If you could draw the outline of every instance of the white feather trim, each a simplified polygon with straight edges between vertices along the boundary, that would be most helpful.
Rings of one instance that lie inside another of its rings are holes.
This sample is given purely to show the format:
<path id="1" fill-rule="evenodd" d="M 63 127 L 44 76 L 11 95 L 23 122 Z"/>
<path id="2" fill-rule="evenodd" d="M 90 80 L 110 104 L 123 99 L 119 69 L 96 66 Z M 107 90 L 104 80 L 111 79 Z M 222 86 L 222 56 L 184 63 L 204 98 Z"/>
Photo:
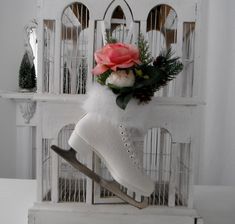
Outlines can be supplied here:
<path id="1" fill-rule="evenodd" d="M 116 125 L 117 124 L 124 123 L 130 127 L 134 127 L 140 129 L 145 129 L 145 120 L 149 118 L 148 114 L 152 112 L 151 111 L 152 106 L 151 102 L 148 104 L 138 104 L 137 100 L 133 99 L 129 102 L 125 110 L 120 109 L 116 104 L 116 99 L 117 95 L 113 94 L 111 90 L 106 86 L 102 86 L 98 84 L 94 84 L 89 90 L 88 93 L 87 98 L 84 103 L 83 108 L 87 113 L 91 113 L 95 115 L 99 119 L 106 119 L 112 123 Z"/>

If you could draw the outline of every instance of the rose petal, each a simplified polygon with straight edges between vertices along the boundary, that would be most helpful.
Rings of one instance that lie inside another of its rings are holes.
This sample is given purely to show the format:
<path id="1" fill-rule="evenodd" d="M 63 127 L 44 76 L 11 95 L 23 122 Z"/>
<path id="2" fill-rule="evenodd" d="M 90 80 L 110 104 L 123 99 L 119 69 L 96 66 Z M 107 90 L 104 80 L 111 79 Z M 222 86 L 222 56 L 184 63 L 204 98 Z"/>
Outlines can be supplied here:
<path id="1" fill-rule="evenodd" d="M 100 75 L 107 71 L 109 68 L 106 66 L 101 64 L 97 64 L 93 69 L 92 71 L 93 75 Z"/>
<path id="2" fill-rule="evenodd" d="M 111 69 L 114 71 L 116 71 L 118 67 L 119 68 L 129 68 L 135 65 L 135 63 L 131 62 L 123 64 L 119 64 L 117 65 L 112 67 Z M 112 69 L 115 67 L 116 70 Z"/>
<path id="3" fill-rule="evenodd" d="M 137 47 L 133 45 L 129 44 L 119 43 L 115 43 L 113 44 L 109 44 L 105 45 L 102 49 L 96 51 L 95 56 L 95 60 L 97 64 L 96 68 L 94 68 L 94 74 L 98 75 L 108 70 L 109 68 L 115 71 L 119 68 L 128 68 L 141 63 L 139 59 L 139 51 Z"/>
<path id="4" fill-rule="evenodd" d="M 114 57 L 110 57 L 110 61 L 113 63 L 119 64 L 123 62 L 125 62 L 133 59 L 128 55 L 121 55 Z"/>

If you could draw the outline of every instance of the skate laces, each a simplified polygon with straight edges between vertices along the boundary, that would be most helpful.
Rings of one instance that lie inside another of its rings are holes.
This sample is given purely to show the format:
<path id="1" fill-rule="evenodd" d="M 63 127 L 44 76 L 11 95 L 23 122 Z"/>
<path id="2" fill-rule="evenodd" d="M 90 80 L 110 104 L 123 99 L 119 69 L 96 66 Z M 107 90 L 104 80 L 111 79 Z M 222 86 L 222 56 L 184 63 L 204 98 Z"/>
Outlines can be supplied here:
<path id="1" fill-rule="evenodd" d="M 119 127 L 119 133 L 120 133 L 123 144 L 126 151 L 128 152 L 129 156 L 133 163 L 136 168 L 141 169 L 142 167 L 140 161 L 137 156 L 136 151 L 135 153 L 135 148 L 132 142 L 131 137 L 127 128 L 124 124 L 120 124 Z"/>

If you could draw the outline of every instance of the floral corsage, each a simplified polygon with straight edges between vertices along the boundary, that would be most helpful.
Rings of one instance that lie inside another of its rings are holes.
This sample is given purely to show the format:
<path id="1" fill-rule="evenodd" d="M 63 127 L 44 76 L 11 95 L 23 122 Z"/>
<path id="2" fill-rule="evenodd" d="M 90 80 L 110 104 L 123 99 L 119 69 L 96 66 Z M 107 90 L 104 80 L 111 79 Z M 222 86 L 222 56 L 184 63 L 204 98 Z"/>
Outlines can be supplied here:
<path id="1" fill-rule="evenodd" d="M 95 54 L 95 60 L 97 64 L 93 70 L 93 75 L 95 75 L 98 83 L 108 86 L 113 93 L 117 95 L 116 99 L 116 103 L 120 108 L 124 110 L 129 102 L 132 98 L 137 99 L 139 103 L 148 103 L 154 95 L 154 93 L 164 86 L 183 70 L 183 66 L 178 57 L 172 57 L 173 55 L 171 48 L 162 51 L 158 57 L 154 59 L 149 52 L 148 45 L 142 36 L 140 35 L 137 46 L 129 44 L 116 42 L 114 43 L 107 43 L 103 48 L 96 51 Z"/>

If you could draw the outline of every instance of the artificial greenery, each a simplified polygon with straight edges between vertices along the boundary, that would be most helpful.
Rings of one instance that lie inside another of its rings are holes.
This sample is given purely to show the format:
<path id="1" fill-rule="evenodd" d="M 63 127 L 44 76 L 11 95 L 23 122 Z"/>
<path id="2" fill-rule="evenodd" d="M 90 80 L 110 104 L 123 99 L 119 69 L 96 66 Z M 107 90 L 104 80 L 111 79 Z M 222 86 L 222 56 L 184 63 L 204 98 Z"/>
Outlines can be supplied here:
<path id="1" fill-rule="evenodd" d="M 162 51 L 158 57 L 150 64 L 150 57 L 144 42 L 143 45 L 140 49 L 140 55 L 142 55 L 142 59 L 145 58 L 145 62 L 147 62 L 132 68 L 135 74 L 136 79 L 135 80 L 134 86 L 130 87 L 123 87 L 121 88 L 114 85 L 108 84 L 108 86 L 113 92 L 113 93 L 117 95 L 116 102 L 121 109 L 125 109 L 129 101 L 133 98 L 137 99 L 141 103 L 147 103 L 151 100 L 154 95 L 154 93 L 164 86 L 170 81 L 175 78 L 175 76 L 181 72 L 183 68 L 183 64 L 180 62 L 179 57 L 173 57 L 174 53 L 170 47 L 167 51 Z M 100 84 L 105 85 L 105 82 L 109 75 L 110 75 L 111 71 L 110 70 L 97 77 L 97 80 Z"/>
<path id="2" fill-rule="evenodd" d="M 160 52 L 159 56 L 154 59 L 151 55 L 149 48 L 148 42 L 143 38 L 145 37 L 140 33 L 137 44 L 139 51 L 139 53 L 141 64 L 133 66 L 132 68 L 127 68 L 132 70 L 135 76 L 135 82 L 133 86 L 129 87 L 119 87 L 112 84 L 108 84 L 108 86 L 112 91 L 116 96 L 117 94 L 116 103 L 121 109 L 125 109 L 129 101 L 133 98 L 137 99 L 139 103 L 147 103 L 151 100 L 154 95 L 154 93 L 164 86 L 170 81 L 183 70 L 183 65 L 181 62 L 179 57 L 174 57 L 174 53 L 171 48 L 164 50 Z M 106 80 L 112 72 L 110 69 L 105 72 L 97 77 L 97 81 L 102 85 L 106 85 Z M 116 43 L 117 41 L 109 34 L 106 39 L 107 43 Z"/>
<path id="3" fill-rule="evenodd" d="M 99 84 L 104 85 L 105 85 L 106 80 L 109 76 L 111 74 L 111 70 L 108 70 L 99 76 L 97 76 L 96 80 Z"/>
<path id="4" fill-rule="evenodd" d="M 19 86 L 21 89 L 25 89 L 32 90 L 35 88 L 36 88 L 36 78 L 35 69 L 34 65 L 31 65 L 28 54 L 26 51 L 22 59 L 19 72 Z"/>
<path id="5" fill-rule="evenodd" d="M 172 57 L 174 53 L 173 53 L 171 48 L 167 49 L 169 50 L 163 51 L 162 51 L 158 57 L 153 61 L 153 65 L 149 65 L 143 64 L 140 66 L 140 70 L 144 73 L 142 74 L 148 74 L 149 78 L 148 79 L 140 77 L 139 79 L 137 75 L 137 78 L 134 86 L 135 88 L 133 91 L 133 97 L 138 99 L 140 103 L 141 102 L 149 102 L 154 95 L 154 93 L 160 89 L 162 87 L 168 84 L 168 82 L 175 78 L 175 76 L 181 72 L 183 68 L 183 64 L 179 61 L 179 57 Z"/>
<path id="6" fill-rule="evenodd" d="M 147 41 L 144 38 L 143 34 L 140 34 L 138 40 L 138 46 L 140 54 L 140 60 L 143 64 L 147 64 L 151 63 L 153 59 L 152 58 L 151 54 L 149 50 L 149 46 Z"/>

